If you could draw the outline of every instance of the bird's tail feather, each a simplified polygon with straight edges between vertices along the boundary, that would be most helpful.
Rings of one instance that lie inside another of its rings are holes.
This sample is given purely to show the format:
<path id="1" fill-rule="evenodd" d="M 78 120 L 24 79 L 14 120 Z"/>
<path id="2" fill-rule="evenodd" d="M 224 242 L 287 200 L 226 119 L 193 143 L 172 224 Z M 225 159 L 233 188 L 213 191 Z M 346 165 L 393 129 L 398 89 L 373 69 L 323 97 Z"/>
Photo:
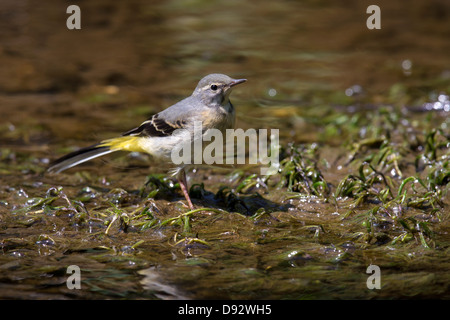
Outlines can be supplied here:
<path id="1" fill-rule="evenodd" d="M 113 152 L 122 150 L 125 151 L 132 151 L 143 152 L 142 148 L 140 148 L 138 141 L 139 137 L 133 136 L 124 136 L 116 138 L 110 139 L 88 147 L 77 150 L 62 157 L 53 162 L 48 169 L 48 171 L 57 173 L 93 159 Z"/>
<path id="2" fill-rule="evenodd" d="M 68 154 L 56 160 L 52 163 L 48 169 L 48 171 L 57 173 L 75 166 L 90 160 L 110 153 L 117 150 L 111 150 L 109 147 L 98 144 L 92 146 L 84 148 L 78 150 Z"/>

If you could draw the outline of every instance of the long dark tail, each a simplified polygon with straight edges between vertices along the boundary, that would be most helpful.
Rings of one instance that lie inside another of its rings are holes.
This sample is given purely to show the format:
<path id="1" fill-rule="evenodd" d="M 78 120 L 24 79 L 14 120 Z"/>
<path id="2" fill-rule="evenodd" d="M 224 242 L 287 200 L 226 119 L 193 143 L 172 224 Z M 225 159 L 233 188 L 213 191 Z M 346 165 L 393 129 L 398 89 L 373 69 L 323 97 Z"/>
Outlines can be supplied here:
<path id="1" fill-rule="evenodd" d="M 104 146 L 104 144 L 97 144 L 92 146 L 83 148 L 76 151 L 68 154 L 58 159 L 51 163 L 48 169 L 49 172 L 55 172 L 57 173 L 85 162 L 90 160 L 110 153 L 117 150 L 111 150 L 109 146 Z"/>

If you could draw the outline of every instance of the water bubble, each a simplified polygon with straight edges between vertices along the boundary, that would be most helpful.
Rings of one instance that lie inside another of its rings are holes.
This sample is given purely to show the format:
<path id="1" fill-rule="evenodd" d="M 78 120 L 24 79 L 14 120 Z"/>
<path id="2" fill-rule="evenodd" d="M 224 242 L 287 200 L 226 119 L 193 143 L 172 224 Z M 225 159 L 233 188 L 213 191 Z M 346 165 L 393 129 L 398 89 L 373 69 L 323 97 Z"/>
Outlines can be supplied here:
<path id="1" fill-rule="evenodd" d="M 449 100 L 449 96 L 444 94 L 440 94 L 438 97 L 438 101 L 440 101 L 442 103 L 448 102 Z"/>
<path id="2" fill-rule="evenodd" d="M 362 94 L 363 90 L 361 86 L 359 85 L 353 85 L 345 90 L 346 97 L 347 96 L 353 96 L 357 95 Z"/>
<path id="3" fill-rule="evenodd" d="M 428 102 L 423 105 L 424 109 L 430 111 L 432 110 L 449 112 L 450 110 L 450 102 L 449 95 L 442 93 L 437 94 L 433 93 L 435 94 L 430 94 L 430 99 L 434 101 L 432 102 Z"/>
<path id="4" fill-rule="evenodd" d="M 270 88 L 268 91 L 268 95 L 272 97 L 273 97 L 277 94 L 277 90 L 273 88 Z"/>
<path id="5" fill-rule="evenodd" d="M 19 258 L 24 256 L 24 254 L 20 252 L 16 251 L 14 251 L 9 254 L 10 256 Z"/>
<path id="6" fill-rule="evenodd" d="M 412 61 L 408 59 L 404 60 L 403 60 L 401 64 L 403 71 L 404 74 L 408 76 L 411 75 L 412 71 Z"/>
<path id="7" fill-rule="evenodd" d="M 21 188 L 17 191 L 17 195 L 20 197 L 24 197 L 27 198 L 29 197 L 27 193 Z"/>
<path id="8" fill-rule="evenodd" d="M 354 91 L 350 88 L 347 88 L 345 91 L 346 96 L 352 96 L 353 92 Z"/>
<path id="9" fill-rule="evenodd" d="M 403 70 L 406 71 L 411 70 L 412 66 L 412 64 L 411 60 L 407 59 L 405 60 L 403 60 L 401 65 L 402 65 Z"/>

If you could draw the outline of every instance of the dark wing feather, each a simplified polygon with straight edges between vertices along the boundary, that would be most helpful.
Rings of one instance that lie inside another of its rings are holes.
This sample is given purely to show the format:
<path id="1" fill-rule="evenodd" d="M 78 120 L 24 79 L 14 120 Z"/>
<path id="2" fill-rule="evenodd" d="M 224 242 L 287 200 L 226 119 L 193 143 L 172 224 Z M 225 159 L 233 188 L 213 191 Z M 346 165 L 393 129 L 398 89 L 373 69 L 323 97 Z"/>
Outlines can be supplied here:
<path id="1" fill-rule="evenodd" d="M 176 123 L 171 123 L 159 117 L 159 114 L 155 114 L 152 118 L 144 122 L 138 127 L 129 131 L 124 133 L 123 136 L 132 135 L 144 136 L 153 137 L 162 137 L 169 136 L 177 129 L 183 129 L 187 121 L 183 120 L 177 120 Z"/>

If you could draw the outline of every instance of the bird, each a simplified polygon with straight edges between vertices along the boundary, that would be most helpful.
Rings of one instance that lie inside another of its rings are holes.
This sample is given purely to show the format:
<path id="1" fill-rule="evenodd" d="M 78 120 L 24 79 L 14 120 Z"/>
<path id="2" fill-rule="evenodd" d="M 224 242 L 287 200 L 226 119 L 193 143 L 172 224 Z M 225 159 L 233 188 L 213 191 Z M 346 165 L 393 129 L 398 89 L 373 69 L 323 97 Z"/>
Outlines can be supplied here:
<path id="1" fill-rule="evenodd" d="M 98 143 L 67 154 L 52 162 L 47 170 L 55 174 L 93 159 L 118 151 L 140 152 L 149 154 L 157 160 L 172 163 L 171 154 L 173 149 L 192 137 L 194 130 L 194 123 L 202 123 L 202 134 L 209 129 L 217 129 L 223 132 L 228 129 L 234 129 L 236 113 L 229 97 L 233 87 L 247 81 L 247 79 L 234 79 L 224 74 L 214 73 L 203 77 L 198 83 L 192 94 L 188 97 L 155 114 L 135 128 L 128 131 L 117 137 L 105 140 Z M 182 192 L 190 210 L 195 210 L 188 192 L 186 177 L 187 164 L 177 164 L 173 174 L 177 177 Z M 179 134 L 180 131 L 188 134 Z"/>

